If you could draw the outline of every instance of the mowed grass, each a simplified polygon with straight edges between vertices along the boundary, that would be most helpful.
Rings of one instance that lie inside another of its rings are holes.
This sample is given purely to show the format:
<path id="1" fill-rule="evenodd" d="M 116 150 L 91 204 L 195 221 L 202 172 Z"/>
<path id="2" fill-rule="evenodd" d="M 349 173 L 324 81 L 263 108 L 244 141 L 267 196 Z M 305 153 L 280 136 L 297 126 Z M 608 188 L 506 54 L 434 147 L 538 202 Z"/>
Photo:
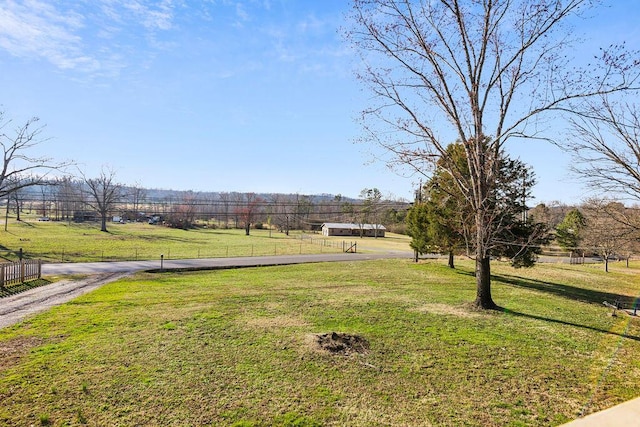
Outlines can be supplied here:
<path id="1" fill-rule="evenodd" d="M 385 426 L 553 426 L 640 395 L 640 319 L 622 315 L 614 318 L 600 300 L 616 296 L 635 297 L 640 296 L 639 265 L 628 269 L 616 263 L 608 275 L 595 266 L 540 265 L 530 270 L 517 270 L 495 263 L 494 296 L 505 312 L 478 312 L 468 306 L 475 294 L 471 262 L 459 262 L 460 268 L 451 271 L 440 260 L 415 264 L 407 260 L 347 262 L 185 273 L 141 274 L 112 284 L 0 332 L 0 425 L 86 425 Z M 367 354 L 335 355 L 320 351 L 313 345 L 313 334 L 336 331 L 360 335 L 371 344 Z"/>
<path id="2" fill-rule="evenodd" d="M 289 236 L 274 230 L 251 230 L 250 236 L 246 236 L 244 230 L 232 229 L 212 229 L 202 228 L 183 230 L 143 223 L 109 224 L 107 233 L 99 231 L 99 224 L 56 222 L 21 221 L 10 223 L 7 231 L 0 231 L 0 256 L 5 255 L 7 259 L 14 260 L 20 247 L 27 258 L 37 258 L 52 262 L 70 262 L 159 259 L 162 254 L 167 259 L 304 254 L 327 252 L 342 252 L 342 246 L 336 241 L 325 241 L 318 237 L 312 240 L 300 238 L 300 233 L 293 233 Z"/>

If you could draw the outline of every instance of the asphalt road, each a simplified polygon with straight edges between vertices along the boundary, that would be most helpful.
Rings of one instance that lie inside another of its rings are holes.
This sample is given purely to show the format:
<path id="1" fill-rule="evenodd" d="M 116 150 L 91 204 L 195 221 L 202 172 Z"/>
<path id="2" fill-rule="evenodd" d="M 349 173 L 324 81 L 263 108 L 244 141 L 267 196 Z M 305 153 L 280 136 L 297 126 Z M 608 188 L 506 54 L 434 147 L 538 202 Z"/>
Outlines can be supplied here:
<path id="1" fill-rule="evenodd" d="M 413 259 L 412 252 L 387 252 L 383 253 L 345 253 L 301 255 L 197 259 L 164 260 L 113 262 L 75 263 L 60 263 L 42 264 L 42 276 L 77 276 L 77 277 L 56 281 L 48 285 L 32 289 L 0 300 L 0 328 L 12 325 L 35 313 L 43 311 L 57 305 L 62 304 L 108 283 L 139 271 L 158 270 L 192 270 L 217 269 L 285 265 L 305 263 L 359 261 L 392 258 L 400 258 Z M 556 258 L 544 259 L 540 258 L 540 262 L 568 262 L 568 260 Z"/>
<path id="2" fill-rule="evenodd" d="M 357 261 L 390 258 L 412 258 L 412 252 L 396 252 L 394 253 L 345 253 L 271 256 L 223 258 L 189 259 L 142 261 L 77 263 L 54 263 L 42 265 L 42 276 L 80 274 L 125 273 L 131 273 L 139 271 L 163 269 L 169 270 L 184 269 L 205 269 L 285 265 L 305 263 L 351 261 Z"/>

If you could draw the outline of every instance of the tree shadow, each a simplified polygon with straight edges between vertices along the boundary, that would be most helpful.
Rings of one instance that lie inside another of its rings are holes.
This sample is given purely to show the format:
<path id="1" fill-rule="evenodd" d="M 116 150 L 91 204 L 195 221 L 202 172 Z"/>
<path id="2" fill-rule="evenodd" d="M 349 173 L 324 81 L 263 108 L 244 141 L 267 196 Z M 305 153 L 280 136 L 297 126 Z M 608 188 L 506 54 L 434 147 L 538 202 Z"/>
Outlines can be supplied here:
<path id="1" fill-rule="evenodd" d="M 507 275 L 492 275 L 492 279 L 508 285 L 534 290 L 551 294 L 567 299 L 601 305 L 602 303 L 606 301 L 612 304 L 617 301 L 625 307 L 632 307 L 637 298 L 634 296 L 582 288 L 569 285 L 540 280 Z"/>
<path id="2" fill-rule="evenodd" d="M 522 313 L 506 309 L 502 309 L 505 313 L 519 317 L 527 318 L 536 320 L 565 325 L 578 328 L 585 329 L 601 333 L 612 335 L 637 341 L 640 341 L 640 336 L 631 335 L 624 333 L 614 332 L 614 331 L 576 323 L 534 315 Z"/>
<path id="3" fill-rule="evenodd" d="M 593 290 L 581 288 L 574 286 L 508 275 L 492 275 L 491 278 L 503 284 L 549 293 L 566 299 L 600 305 L 605 301 L 612 303 L 617 301 L 626 307 L 631 307 L 636 302 L 637 298 L 627 295 Z M 518 312 L 502 307 L 497 307 L 496 310 L 515 316 L 560 324 L 631 339 L 636 341 L 640 341 L 640 337 L 616 332 L 609 330 L 562 320 Z M 460 271 L 458 273 L 474 277 L 475 275 L 473 271 Z"/>

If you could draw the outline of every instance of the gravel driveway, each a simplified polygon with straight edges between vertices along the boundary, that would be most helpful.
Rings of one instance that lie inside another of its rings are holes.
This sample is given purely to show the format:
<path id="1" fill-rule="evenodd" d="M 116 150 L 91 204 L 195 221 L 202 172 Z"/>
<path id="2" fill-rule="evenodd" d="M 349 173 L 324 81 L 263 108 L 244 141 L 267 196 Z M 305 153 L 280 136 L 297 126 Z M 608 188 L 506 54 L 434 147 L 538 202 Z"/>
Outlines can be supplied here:
<path id="1" fill-rule="evenodd" d="M 64 280 L 52 283 L 48 285 L 37 287 L 21 293 L 0 299 L 0 329 L 15 324 L 28 316 L 48 309 L 54 306 L 62 304 L 112 281 L 117 280 L 130 274 L 131 273 L 110 273 L 106 274 L 99 274 L 75 280 Z"/>

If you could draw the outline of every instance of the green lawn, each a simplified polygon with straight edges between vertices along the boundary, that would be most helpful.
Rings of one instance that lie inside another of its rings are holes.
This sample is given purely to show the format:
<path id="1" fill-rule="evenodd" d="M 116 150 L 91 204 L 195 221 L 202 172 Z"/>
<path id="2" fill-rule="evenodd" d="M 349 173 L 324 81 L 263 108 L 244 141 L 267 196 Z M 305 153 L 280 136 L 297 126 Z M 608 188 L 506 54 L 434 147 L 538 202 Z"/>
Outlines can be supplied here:
<path id="1" fill-rule="evenodd" d="M 302 254 L 326 252 L 342 252 L 341 240 L 322 239 L 319 234 L 302 240 L 299 232 L 287 236 L 274 230 L 251 230 L 251 236 L 246 236 L 244 230 L 200 228 L 188 230 L 175 229 L 143 223 L 109 224 L 108 233 L 100 232 L 98 225 L 57 222 L 23 221 L 10 223 L 7 231 L 0 231 L 0 256 L 7 260 L 15 260 L 21 247 L 26 258 L 37 258 L 52 262 L 74 262 L 159 259 L 161 254 L 167 259 Z M 408 240 L 404 238 L 405 246 L 408 250 Z"/>
<path id="2" fill-rule="evenodd" d="M 503 264 L 494 264 L 494 296 L 505 312 L 479 312 L 469 308 L 475 294 L 471 262 L 459 262 L 460 269 L 450 270 L 442 262 L 382 261 L 316 264 L 173 274 L 141 274 L 112 284 L 0 332 L 0 425 L 92 425 L 381 426 L 553 426 L 640 395 L 640 320 L 623 315 L 614 318 L 601 301 L 619 296 L 640 297 L 640 266 L 615 264 L 607 275 L 597 266 L 540 265 L 530 270 L 515 270 Z M 336 331 L 362 336 L 369 344 L 368 352 L 340 355 L 317 350 L 313 335 Z"/>

